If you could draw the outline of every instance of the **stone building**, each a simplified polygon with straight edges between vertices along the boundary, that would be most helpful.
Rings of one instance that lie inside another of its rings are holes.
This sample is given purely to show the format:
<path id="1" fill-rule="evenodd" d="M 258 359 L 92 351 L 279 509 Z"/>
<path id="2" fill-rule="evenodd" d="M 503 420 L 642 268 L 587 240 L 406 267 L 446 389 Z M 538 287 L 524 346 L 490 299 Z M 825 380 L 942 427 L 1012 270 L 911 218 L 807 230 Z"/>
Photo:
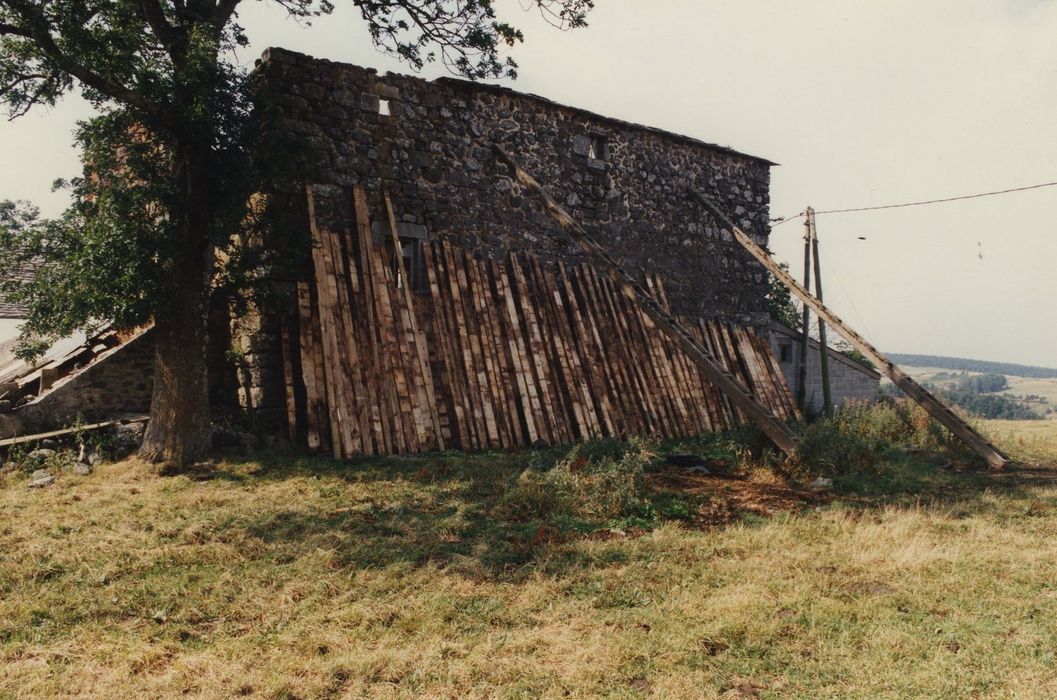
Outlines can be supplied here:
<path id="1" fill-rule="evenodd" d="M 447 78 L 431 81 L 323 60 L 273 47 L 265 52 L 255 71 L 260 160 L 281 164 L 285 174 L 266 195 L 306 228 L 304 183 L 313 183 L 317 210 L 337 212 L 336 227 L 354 225 L 349 188 L 359 184 L 367 194 L 375 242 L 382 245 L 389 230 L 382 196 L 390 194 L 410 286 L 421 294 L 424 281 L 423 247 L 443 241 L 486 261 L 499 261 L 511 254 L 530 254 L 552 268 L 586 262 L 581 250 L 565 236 L 538 202 L 494 156 L 490 146 L 499 144 L 516 159 L 634 276 L 653 275 L 664 284 L 673 314 L 734 324 L 764 335 L 768 321 L 764 300 L 768 285 L 764 269 L 712 221 L 688 193 L 691 188 L 708 194 L 762 246 L 768 240 L 770 161 L 682 135 L 622 121 L 505 88 Z M 280 346 L 282 317 L 291 313 L 290 307 L 269 309 L 238 319 L 232 336 L 242 363 L 239 374 L 239 399 L 260 424 L 281 425 L 287 418 L 287 386 Z M 108 366 L 120 366 L 120 350 L 94 373 L 105 377 Z M 91 379 L 93 395 L 106 392 L 97 378 Z M 136 348 L 137 367 L 148 365 Z M 312 276 L 307 254 L 305 278 Z"/>
<path id="2" fill-rule="evenodd" d="M 880 388 L 880 373 L 844 355 L 830 346 L 827 353 L 831 395 L 834 406 L 839 406 L 851 400 L 870 401 L 877 399 Z M 790 391 L 794 397 L 799 396 L 799 362 L 801 347 L 801 332 L 771 320 L 769 335 L 772 351 L 777 359 Z M 810 338 L 806 372 L 806 401 L 810 411 L 821 412 L 823 405 L 821 362 L 821 346 L 814 338 Z"/>
<path id="3" fill-rule="evenodd" d="M 759 327 L 767 323 L 762 300 L 767 288 L 763 269 L 715 225 L 687 194 L 690 187 L 709 193 L 761 245 L 767 242 L 770 161 L 696 139 L 603 116 L 504 88 L 450 78 L 431 81 L 333 62 L 273 48 L 266 51 L 257 69 L 261 107 L 271 112 L 273 141 L 283 140 L 303 158 L 300 181 L 343 187 L 364 184 L 374 212 L 382 212 L 381 191 L 391 192 L 403 235 L 413 247 L 415 240 L 441 238 L 488 258 L 527 249 L 546 259 L 579 260 L 580 256 L 530 194 L 522 192 L 490 150 L 491 143 L 501 145 L 546 187 L 629 271 L 658 273 L 665 281 L 676 312 L 711 318 L 721 316 Z"/>

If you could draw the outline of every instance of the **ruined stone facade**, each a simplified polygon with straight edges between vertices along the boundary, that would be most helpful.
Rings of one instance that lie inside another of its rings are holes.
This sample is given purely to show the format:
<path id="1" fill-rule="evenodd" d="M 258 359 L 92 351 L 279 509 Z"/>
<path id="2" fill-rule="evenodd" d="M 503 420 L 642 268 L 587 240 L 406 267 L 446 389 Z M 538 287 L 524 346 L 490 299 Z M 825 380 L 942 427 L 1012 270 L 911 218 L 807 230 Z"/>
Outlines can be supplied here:
<path id="1" fill-rule="evenodd" d="M 446 239 L 481 256 L 495 259 L 510 251 L 530 250 L 545 260 L 581 261 L 579 250 L 567 240 L 531 194 L 523 191 L 491 153 L 490 144 L 500 144 L 525 166 L 630 272 L 652 271 L 663 277 L 676 313 L 705 318 L 719 317 L 758 327 L 766 325 L 764 269 L 716 226 L 686 192 L 691 186 L 714 197 L 744 229 L 765 246 L 768 233 L 769 161 L 667 132 L 619 121 L 503 88 L 450 79 L 431 81 L 322 60 L 280 49 L 268 49 L 258 68 L 260 104 L 271 112 L 273 136 L 288 139 L 302 159 L 304 178 L 318 184 L 345 187 L 359 182 L 367 188 L 372 211 L 380 220 L 382 190 L 390 191 L 403 234 Z"/>

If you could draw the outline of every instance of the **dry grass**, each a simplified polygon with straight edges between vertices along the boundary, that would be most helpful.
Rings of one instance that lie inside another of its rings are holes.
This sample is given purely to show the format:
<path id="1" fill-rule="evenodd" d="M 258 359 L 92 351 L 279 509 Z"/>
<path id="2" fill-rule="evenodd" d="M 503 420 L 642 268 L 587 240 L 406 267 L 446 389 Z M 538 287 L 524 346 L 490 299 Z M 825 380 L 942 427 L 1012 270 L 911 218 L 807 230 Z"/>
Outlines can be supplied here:
<path id="1" fill-rule="evenodd" d="M 528 455 L 455 455 L 343 465 L 282 455 L 224 464 L 217 479 L 157 478 L 135 461 L 106 465 L 89 477 L 62 476 L 51 488 L 28 491 L 24 474 L 0 475 L 0 697 L 226 697 L 297 698 L 380 697 L 1053 697 L 1057 691 L 1057 474 L 1043 468 L 997 479 L 983 474 L 957 474 L 902 460 L 888 466 L 902 476 L 884 482 L 885 506 L 862 494 L 765 518 L 752 514 L 723 527 L 700 531 L 670 520 L 634 538 L 606 531 L 578 536 L 575 522 L 542 539 L 540 522 L 503 521 L 494 511 L 526 465 Z M 723 481 L 684 504 L 699 510 L 725 502 Z M 868 494 L 879 485 L 851 480 L 837 484 Z M 1048 462 L 1057 462 L 1056 439 Z"/>

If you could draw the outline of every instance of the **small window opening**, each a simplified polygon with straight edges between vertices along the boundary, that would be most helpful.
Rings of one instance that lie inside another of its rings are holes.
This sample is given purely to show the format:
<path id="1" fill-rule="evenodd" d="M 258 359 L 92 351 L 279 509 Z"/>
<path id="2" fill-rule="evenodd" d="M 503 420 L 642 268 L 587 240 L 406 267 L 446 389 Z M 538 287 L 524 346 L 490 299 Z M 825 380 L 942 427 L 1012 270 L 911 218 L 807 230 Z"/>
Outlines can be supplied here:
<path id="1" fill-rule="evenodd" d="M 429 292 L 425 268 L 422 238 L 399 237 L 400 255 L 403 260 L 403 269 L 407 277 L 406 282 L 401 275 L 397 260 L 394 256 L 392 267 L 393 277 L 397 283 L 397 287 L 402 289 L 406 283 L 411 292 L 424 294 Z"/>
<path id="2" fill-rule="evenodd" d="M 606 160 L 607 154 L 607 142 L 605 136 L 595 134 L 591 134 L 588 149 L 588 158 L 599 160 Z"/>
<path id="3" fill-rule="evenodd" d="M 779 348 L 779 359 L 781 363 L 787 363 L 792 362 L 792 343 L 784 342 L 786 343 L 780 343 Z"/>
<path id="4" fill-rule="evenodd" d="M 382 98 L 378 99 L 378 113 L 382 116 L 391 116 L 391 109 L 390 100 Z"/>

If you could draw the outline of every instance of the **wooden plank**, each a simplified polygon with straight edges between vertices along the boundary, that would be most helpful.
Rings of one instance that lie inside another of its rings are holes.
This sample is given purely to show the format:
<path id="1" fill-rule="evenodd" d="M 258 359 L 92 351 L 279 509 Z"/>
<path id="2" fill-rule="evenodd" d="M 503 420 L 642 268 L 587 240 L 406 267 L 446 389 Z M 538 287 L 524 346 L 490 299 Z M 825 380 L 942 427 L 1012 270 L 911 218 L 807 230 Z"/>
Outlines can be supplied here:
<path id="1" fill-rule="evenodd" d="M 285 400 L 287 412 L 287 430 L 289 440 L 293 443 L 297 441 L 298 425 L 294 381 L 292 338 L 288 322 L 284 318 L 281 322 L 281 352 L 282 356 Z"/>
<path id="2" fill-rule="evenodd" d="M 443 249 L 450 297 L 449 301 L 454 323 L 453 332 L 459 343 L 459 352 L 466 381 L 467 391 L 467 416 L 473 426 L 471 447 L 483 448 L 488 446 L 488 431 L 484 413 L 480 406 L 483 392 L 479 380 L 471 342 L 468 334 L 458 270 L 462 251 L 454 251 L 450 245 L 444 244 Z"/>
<path id="3" fill-rule="evenodd" d="M 504 420 L 509 437 L 506 447 L 514 447 L 527 444 L 520 413 L 514 364 L 504 330 L 503 315 L 505 300 L 500 291 L 500 266 L 496 261 L 490 260 L 482 263 L 482 279 L 486 301 L 484 309 L 487 328 L 489 329 L 496 368 L 504 402 L 503 409 Z"/>
<path id="4" fill-rule="evenodd" d="M 709 198 L 694 190 L 690 191 L 718 222 L 727 227 L 742 246 L 805 304 L 871 361 L 911 398 L 921 405 L 928 413 L 976 452 L 993 468 L 1000 469 L 1011 463 L 1008 457 L 959 417 L 948 407 L 922 387 L 800 285 L 742 230 L 737 227 Z"/>
<path id="5" fill-rule="evenodd" d="M 441 404 L 442 423 L 449 448 L 460 445 L 462 406 L 459 390 L 461 383 L 457 385 L 453 378 L 451 365 L 453 352 L 447 327 L 446 309 L 441 298 L 438 264 L 433 243 L 423 243 L 424 266 L 430 293 L 430 357 L 435 384 L 435 395 Z"/>
<path id="6" fill-rule="evenodd" d="M 579 278 L 580 268 L 574 268 L 570 275 L 562 263 L 559 268 L 565 292 L 565 298 L 570 310 L 579 341 L 578 346 L 583 356 L 583 366 L 587 380 L 592 389 L 599 415 L 599 423 L 604 429 L 604 435 L 615 436 L 626 432 L 626 426 L 614 406 L 619 405 L 620 397 L 614 390 L 613 376 L 608 368 L 608 359 L 604 350 L 598 328 L 586 302 Z"/>
<path id="7" fill-rule="evenodd" d="M 530 444 L 534 445 L 539 441 L 544 439 L 541 434 L 542 411 L 534 378 L 527 359 L 526 344 L 518 311 L 518 305 L 506 266 L 500 266 L 497 280 L 504 303 L 509 352 L 514 365 L 524 424 L 526 437 Z M 508 258 L 507 265 L 512 267 L 512 261 Z"/>
<path id="8" fill-rule="evenodd" d="M 345 371 L 339 346 L 339 330 L 336 326 L 336 284 L 328 255 L 329 241 L 325 238 L 330 232 L 324 233 L 317 224 L 313 188 L 311 184 L 306 184 L 306 192 L 310 230 L 313 238 L 312 255 L 315 274 L 318 307 L 323 341 L 322 352 L 324 363 L 332 451 L 335 458 L 340 459 L 352 452 L 352 435 L 348 428 L 351 418 L 346 402 L 345 381 Z"/>
<path id="9" fill-rule="evenodd" d="M 566 321 L 570 330 L 570 350 L 582 382 L 585 400 L 598 436 L 616 435 L 618 431 L 613 421 L 608 386 L 605 381 L 599 381 L 600 365 L 604 360 L 596 345 L 596 338 L 591 325 L 584 319 L 576 293 L 564 264 L 558 264 L 559 297 L 566 313 Z"/>
<path id="10" fill-rule="evenodd" d="M 622 428 L 622 434 L 645 434 L 649 431 L 644 404 L 637 397 L 627 364 L 621 354 L 618 332 L 613 325 L 602 298 L 603 291 L 598 283 L 594 269 L 587 265 L 583 265 L 578 270 L 578 278 L 587 314 L 597 328 L 599 347 L 604 355 L 607 369 L 606 378 L 611 384 L 614 399 L 612 404 Z"/>
<path id="11" fill-rule="evenodd" d="M 590 385 L 585 375 L 581 358 L 578 348 L 579 339 L 573 329 L 563 293 L 563 283 L 559 274 L 546 272 L 545 276 L 551 297 L 557 325 L 557 335 L 562 341 L 562 349 L 569 374 L 571 389 L 575 394 L 575 404 L 579 412 L 578 416 L 582 423 L 581 437 L 594 438 L 603 435 Z"/>
<path id="12" fill-rule="evenodd" d="M 297 282 L 297 292 L 299 319 L 299 336 L 301 355 L 302 379 L 306 392 L 306 440 L 308 448 L 313 451 L 322 449 L 322 442 L 320 432 L 321 404 L 326 402 L 321 377 L 317 378 L 317 371 L 319 360 L 319 352 L 315 344 L 315 334 L 312 311 L 311 291 L 308 282 Z"/>
<path id="13" fill-rule="evenodd" d="M 433 389 L 432 378 L 426 358 L 426 349 L 418 331 L 409 280 L 403 262 L 395 217 L 389 192 L 385 191 L 383 194 L 390 231 L 397 261 L 399 274 L 405 282 L 403 286 L 408 328 L 413 340 L 422 386 L 421 400 L 426 402 L 434 432 L 434 439 L 439 450 L 445 449 L 440 423 L 436 398 Z"/>
<path id="14" fill-rule="evenodd" d="M 375 329 L 377 334 L 379 363 L 377 379 L 379 383 L 373 389 L 385 397 L 387 430 L 385 450 L 387 454 L 407 453 L 410 449 L 409 438 L 413 440 L 414 430 L 408 404 L 407 388 L 401 368 L 400 355 L 395 329 L 395 324 L 389 292 L 391 281 L 386 274 L 386 265 L 378 246 L 374 245 L 365 190 L 361 185 L 355 185 L 353 190 L 360 244 L 363 255 L 362 265 L 370 271 L 368 290 L 374 310 Z"/>
<path id="15" fill-rule="evenodd" d="M 472 430 L 467 423 L 466 408 L 466 385 L 460 370 L 460 361 L 451 329 L 453 324 L 445 297 L 447 285 L 441 258 L 442 254 L 438 248 L 442 243 L 423 245 L 434 313 L 434 323 L 435 333 L 441 353 L 435 358 L 441 360 L 443 368 L 442 383 L 448 390 L 451 402 L 450 421 L 451 439 L 455 445 L 466 448 L 472 443 L 469 433 Z"/>
<path id="16" fill-rule="evenodd" d="M 724 394 L 728 396 L 758 424 L 778 448 L 791 455 L 796 449 L 796 435 L 769 409 L 758 402 L 735 377 L 721 367 L 705 348 L 701 347 L 676 320 L 657 306 L 634 279 L 630 277 L 542 187 L 530 174 L 521 167 L 500 146 L 492 145 L 497 156 L 512 168 L 518 180 L 538 196 L 547 210 L 563 229 L 571 235 L 585 252 L 606 268 L 611 280 L 620 286 L 624 293 L 637 300 L 663 330 L 680 344 Z"/>
<path id="17" fill-rule="evenodd" d="M 87 432 L 115 426 L 145 423 L 149 421 L 149 416 L 131 418 L 101 422 L 46 432 L 0 439 L 0 448 L 39 441 L 45 439 L 73 435 L 82 432 Z"/>
<path id="18" fill-rule="evenodd" d="M 561 423 L 562 441 L 570 441 L 587 437 L 582 427 L 584 420 L 582 413 L 582 405 L 576 396 L 569 366 L 564 350 L 564 343 L 558 326 L 549 284 L 536 257 L 526 256 L 525 276 L 533 290 L 537 311 L 537 318 L 543 335 L 551 384 L 556 406 L 559 412 L 557 418 Z"/>
<path id="19" fill-rule="evenodd" d="M 541 435 L 544 440 L 553 444 L 566 441 L 567 437 L 563 434 L 560 411 L 556 406 L 548 375 L 542 337 L 537 320 L 534 301 L 525 280 L 523 265 L 518 255 L 511 256 L 513 279 L 521 303 L 529 351 L 527 361 L 535 378 L 542 410 Z"/>

